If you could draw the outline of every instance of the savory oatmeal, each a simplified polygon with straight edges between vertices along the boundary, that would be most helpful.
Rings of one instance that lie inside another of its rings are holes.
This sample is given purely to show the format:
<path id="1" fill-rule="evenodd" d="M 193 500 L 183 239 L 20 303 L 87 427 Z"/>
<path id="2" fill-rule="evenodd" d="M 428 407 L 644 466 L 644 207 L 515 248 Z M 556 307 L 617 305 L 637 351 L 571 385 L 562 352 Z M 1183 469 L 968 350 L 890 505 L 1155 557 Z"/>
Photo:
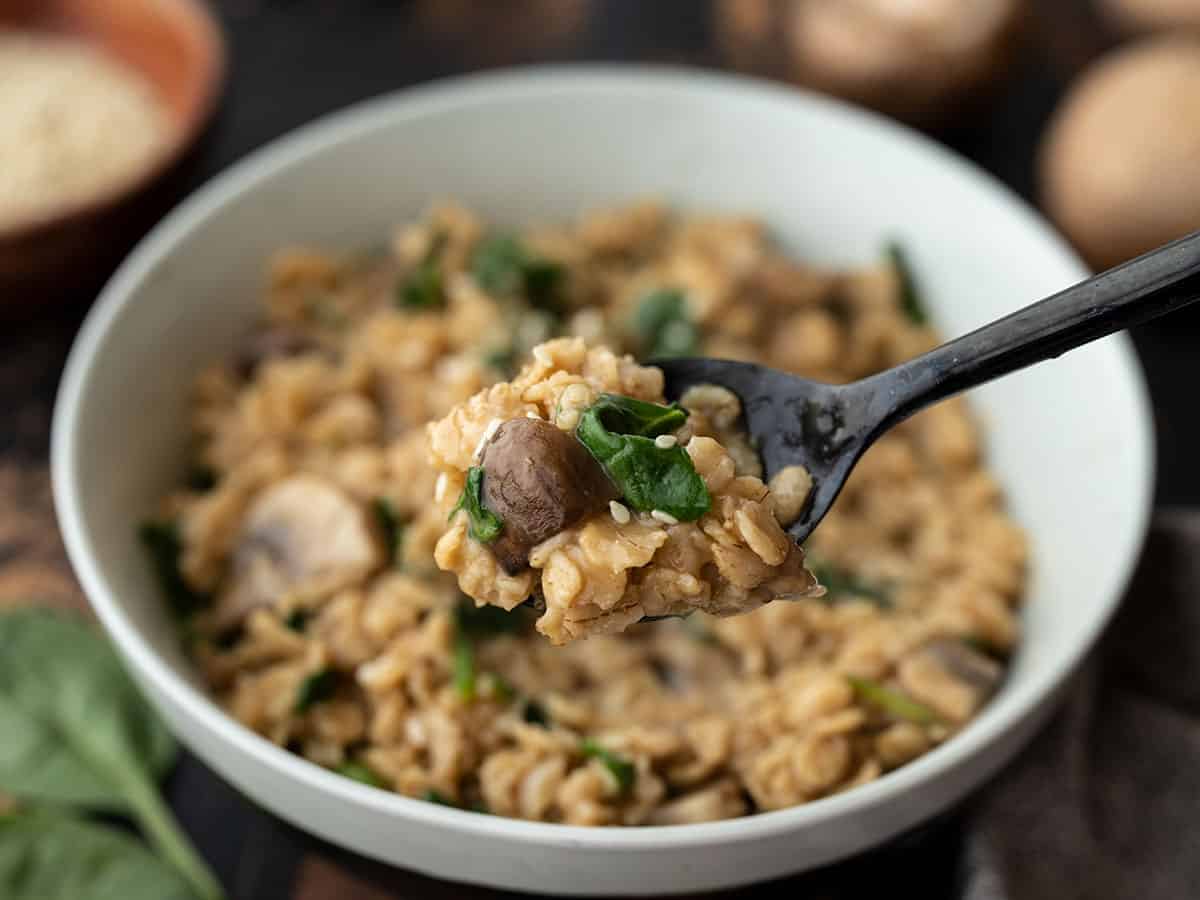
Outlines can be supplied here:
<path id="1" fill-rule="evenodd" d="M 830 271 L 793 262 L 752 219 L 675 217 L 653 202 L 516 233 L 493 230 L 468 210 L 447 205 L 398 230 L 384 249 L 340 255 L 301 247 L 282 251 L 271 261 L 261 326 L 234 355 L 201 374 L 193 395 L 194 471 L 142 533 L 192 652 L 215 696 L 246 726 L 345 776 L 426 800 L 527 819 L 587 825 L 679 824 L 731 817 L 798 804 L 861 784 L 930 750 L 972 718 L 995 690 L 1019 635 L 1016 611 L 1025 579 L 1025 545 L 981 459 L 979 435 L 961 399 L 940 404 L 887 433 L 864 457 L 834 508 L 801 551 L 779 542 L 780 526 L 798 516 L 810 487 L 803 469 L 781 471 L 765 486 L 754 450 L 737 432 L 737 397 L 713 388 L 680 399 L 687 419 L 652 435 L 704 484 L 668 498 L 682 507 L 630 508 L 557 433 L 568 435 L 599 402 L 617 406 L 603 431 L 628 436 L 621 416 L 662 401 L 660 375 L 634 360 L 690 353 L 753 360 L 829 381 L 849 381 L 901 361 L 936 344 L 898 253 L 860 271 Z M 512 449 L 547 442 L 578 502 L 499 540 L 486 478 L 472 477 Z M 762 605 L 750 613 L 631 624 L 638 617 L 683 611 L 683 606 L 719 612 Z M 540 615 L 522 603 L 531 592 L 546 606 Z M 806 563 L 826 590 L 814 592 Z"/>
<path id="2" fill-rule="evenodd" d="M 734 458 L 718 441 L 701 410 L 664 404 L 662 373 L 604 347 L 589 349 L 581 338 L 562 338 L 533 347 L 532 358 L 516 379 L 486 389 L 430 427 L 430 450 L 440 474 L 432 511 L 450 524 L 434 550 L 437 566 L 456 575 L 460 589 L 475 601 L 510 610 L 532 597 L 545 609 L 535 626 L 554 643 L 620 631 L 643 619 L 702 612 L 718 615 L 743 614 L 775 599 L 798 599 L 822 593 L 803 563 L 803 553 L 783 530 L 760 472 L 739 474 Z M 717 386 L 702 386 L 690 398 L 720 392 Z M 725 391 L 735 408 L 741 406 L 736 396 Z"/>

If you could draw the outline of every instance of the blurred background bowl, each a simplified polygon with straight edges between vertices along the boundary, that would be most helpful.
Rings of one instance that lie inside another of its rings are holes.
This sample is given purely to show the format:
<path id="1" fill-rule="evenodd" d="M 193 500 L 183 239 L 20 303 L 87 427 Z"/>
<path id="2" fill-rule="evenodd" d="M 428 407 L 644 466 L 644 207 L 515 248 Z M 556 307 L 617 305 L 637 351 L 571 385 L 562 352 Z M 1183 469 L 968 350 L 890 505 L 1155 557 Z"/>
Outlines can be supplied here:
<path id="1" fill-rule="evenodd" d="M 43 304 L 78 291 L 99 279 L 172 199 L 156 191 L 199 136 L 214 109 L 225 70 L 225 51 L 221 32 L 206 5 L 198 0 L 0 0 L 0 31 L 47 32 L 84 41 L 133 70 L 153 87 L 169 116 L 169 135 L 161 148 L 134 175 L 97 192 L 89 198 L 57 209 L 51 214 L 0 228 L 0 315 L 33 317 L 22 308 L 27 304 Z"/>

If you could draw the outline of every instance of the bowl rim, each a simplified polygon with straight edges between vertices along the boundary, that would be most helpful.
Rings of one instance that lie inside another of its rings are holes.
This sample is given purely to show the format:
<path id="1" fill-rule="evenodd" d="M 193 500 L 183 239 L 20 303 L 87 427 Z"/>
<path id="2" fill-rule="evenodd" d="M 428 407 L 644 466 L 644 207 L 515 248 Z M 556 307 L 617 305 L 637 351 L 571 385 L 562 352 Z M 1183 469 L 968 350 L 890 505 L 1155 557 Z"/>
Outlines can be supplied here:
<path id="1" fill-rule="evenodd" d="M 36 241 L 53 232 L 71 228 L 121 207 L 125 202 L 146 191 L 175 167 L 195 144 L 214 117 L 227 80 L 229 56 L 224 33 L 208 4 L 199 0 L 164 0 L 170 7 L 171 14 L 188 20 L 211 51 L 195 114 L 182 123 L 174 123 L 168 139 L 141 168 L 100 190 L 81 199 L 58 204 L 44 211 L 0 227 L 0 246 Z M 92 39 L 81 40 L 108 58 L 112 55 Z M 36 32 L 42 29 L 27 29 Z"/>
<path id="2" fill-rule="evenodd" d="M 132 667 L 199 728 L 239 753 L 320 794 L 402 820 L 427 823 L 483 838 L 499 838 L 545 848 L 648 851 L 756 841 L 766 836 L 820 825 L 896 799 L 959 767 L 1031 715 L 1062 686 L 1110 620 L 1130 578 L 1149 525 L 1154 481 L 1154 437 L 1148 389 L 1131 341 L 1125 334 L 1110 339 L 1119 378 L 1129 384 L 1139 428 L 1131 437 L 1139 460 L 1137 510 L 1109 551 L 1117 576 L 1094 617 L 1079 628 L 1068 653 L 1029 674 L 1020 696 L 1006 705 L 991 705 L 957 735 L 912 762 L 868 784 L 793 807 L 728 820 L 682 825 L 603 828 L 526 821 L 457 810 L 359 784 L 278 747 L 237 722 L 204 692 L 175 671 L 143 638 L 103 577 L 84 520 L 75 464 L 81 450 L 75 429 L 89 372 L 99 362 L 99 351 L 144 279 L 191 231 L 231 201 L 280 170 L 382 127 L 458 105 L 554 94 L 721 94 L 727 101 L 762 100 L 815 106 L 901 141 L 982 185 L 1077 266 L 1081 279 L 1088 269 L 1039 213 L 990 173 L 919 132 L 872 112 L 817 94 L 747 76 L 674 65 L 568 64 L 519 67 L 465 75 L 382 94 L 321 117 L 270 142 L 217 175 L 177 206 L 141 241 L 103 289 L 73 344 L 60 385 L 53 416 L 51 458 L 55 505 L 68 556 L 102 624 Z"/>

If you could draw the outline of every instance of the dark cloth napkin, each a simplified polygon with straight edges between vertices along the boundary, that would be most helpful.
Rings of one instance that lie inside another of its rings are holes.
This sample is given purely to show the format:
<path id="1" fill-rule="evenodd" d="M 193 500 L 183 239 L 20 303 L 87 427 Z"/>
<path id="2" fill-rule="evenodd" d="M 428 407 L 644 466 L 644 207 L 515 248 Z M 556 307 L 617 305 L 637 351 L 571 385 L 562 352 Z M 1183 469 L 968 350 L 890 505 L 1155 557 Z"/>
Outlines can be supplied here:
<path id="1" fill-rule="evenodd" d="M 1142 559 L 1118 614 L 1078 676 L 1065 704 L 1049 726 L 983 796 L 968 821 L 965 845 L 964 900 L 1193 900 L 1200 897 L 1200 509 L 1169 509 L 1157 514 Z"/>

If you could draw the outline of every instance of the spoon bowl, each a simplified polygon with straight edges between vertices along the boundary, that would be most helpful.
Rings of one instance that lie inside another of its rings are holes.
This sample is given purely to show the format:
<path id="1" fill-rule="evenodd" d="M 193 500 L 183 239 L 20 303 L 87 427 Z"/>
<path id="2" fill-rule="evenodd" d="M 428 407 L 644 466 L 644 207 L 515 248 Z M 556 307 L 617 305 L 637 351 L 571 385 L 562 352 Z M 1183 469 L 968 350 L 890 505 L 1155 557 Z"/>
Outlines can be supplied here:
<path id="1" fill-rule="evenodd" d="M 801 544 L 832 505 L 851 470 L 874 436 L 869 434 L 867 412 L 861 401 L 861 392 L 807 379 L 754 363 L 713 359 L 687 358 L 653 362 L 664 372 L 666 397 L 677 400 L 691 385 L 716 384 L 733 391 L 741 401 L 745 427 L 762 460 L 765 481 L 787 466 L 802 465 L 808 472 L 814 485 L 798 519 L 787 525 L 788 535 Z"/>

